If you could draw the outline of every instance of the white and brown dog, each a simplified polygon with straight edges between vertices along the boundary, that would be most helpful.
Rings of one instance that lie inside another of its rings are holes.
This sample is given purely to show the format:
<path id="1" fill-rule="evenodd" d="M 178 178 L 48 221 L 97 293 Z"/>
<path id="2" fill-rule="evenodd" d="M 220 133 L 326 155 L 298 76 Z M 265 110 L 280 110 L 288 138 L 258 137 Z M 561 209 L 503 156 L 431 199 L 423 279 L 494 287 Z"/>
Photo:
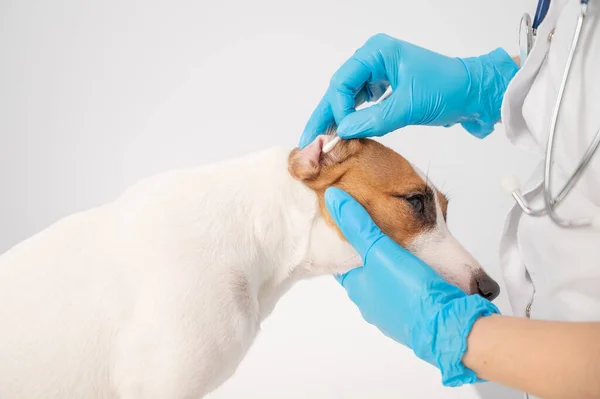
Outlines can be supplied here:
<path id="1" fill-rule="evenodd" d="M 400 155 L 371 139 L 341 141 L 329 154 L 322 154 L 322 146 L 331 136 L 321 136 L 304 150 L 274 149 L 199 168 L 168 172 L 139 182 L 112 203 L 70 216 L 19 244 L 0 257 L 0 399 L 68 398 L 171 399 L 199 398 L 218 387 L 233 374 L 258 333 L 261 322 L 270 314 L 279 298 L 299 279 L 348 271 L 362 262 L 331 220 L 324 205 L 324 192 L 328 186 L 340 187 L 362 203 L 382 230 L 469 294 L 478 293 L 492 299 L 498 294 L 498 286 L 447 230 L 445 220 L 447 203 L 445 197 Z"/>

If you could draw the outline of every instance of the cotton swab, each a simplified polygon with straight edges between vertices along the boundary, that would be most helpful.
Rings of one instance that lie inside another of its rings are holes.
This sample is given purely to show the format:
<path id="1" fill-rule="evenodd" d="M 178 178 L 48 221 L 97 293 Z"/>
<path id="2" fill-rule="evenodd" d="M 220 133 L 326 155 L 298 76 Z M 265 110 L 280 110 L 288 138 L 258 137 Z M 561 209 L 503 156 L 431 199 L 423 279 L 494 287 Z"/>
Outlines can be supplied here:
<path id="1" fill-rule="evenodd" d="M 341 140 L 342 139 L 338 136 L 336 136 L 336 137 L 324 145 L 323 144 L 322 153 L 326 154 L 330 152 Z"/>
<path id="2" fill-rule="evenodd" d="M 324 145 L 322 149 L 322 153 L 326 154 L 330 152 L 341 140 L 340 136 L 336 136 L 336 137 Z M 381 97 L 376 101 L 372 105 L 378 104 L 385 100 L 386 99 L 392 94 L 392 90 L 391 87 L 388 87 Z M 356 107 L 357 111 L 364 108 L 366 108 L 370 105 L 364 103 L 360 105 L 362 106 Z"/>

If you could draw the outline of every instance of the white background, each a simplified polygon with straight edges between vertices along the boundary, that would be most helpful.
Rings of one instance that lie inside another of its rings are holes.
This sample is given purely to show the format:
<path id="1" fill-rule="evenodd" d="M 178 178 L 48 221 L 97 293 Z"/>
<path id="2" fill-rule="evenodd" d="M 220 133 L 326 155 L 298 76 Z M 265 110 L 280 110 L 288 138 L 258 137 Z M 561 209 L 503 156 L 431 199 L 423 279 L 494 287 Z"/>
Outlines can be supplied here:
<path id="1" fill-rule="evenodd" d="M 469 56 L 482 54 L 500 46 L 517 55 L 518 23 L 522 11 L 534 12 L 535 1 L 507 0 L 352 1 L 308 0 L 293 2 L 271 1 L 162 1 L 0 0 L 0 253 L 67 214 L 112 200 L 127 186 L 143 176 L 175 167 L 203 164 L 276 145 L 295 146 L 308 117 L 336 68 L 373 34 L 383 32 L 450 55 Z M 215 398 L 479 398 L 474 388 L 441 388 L 439 373 L 365 323 L 335 281 L 326 277 L 298 284 L 280 303 L 236 375 L 210 397 Z M 431 178 L 450 195 L 449 222 L 451 230 L 497 280 L 501 280 L 497 259 L 498 242 L 510 199 L 500 188 L 499 179 L 508 173 L 526 177 L 534 163 L 508 146 L 501 124 L 493 135 L 482 141 L 471 137 L 460 128 L 407 128 L 382 140 L 430 173 Z M 520 395 L 490 383 L 478 386 L 484 398 L 516 398 Z M 496 301 L 503 312 L 510 312 L 505 293 Z"/>

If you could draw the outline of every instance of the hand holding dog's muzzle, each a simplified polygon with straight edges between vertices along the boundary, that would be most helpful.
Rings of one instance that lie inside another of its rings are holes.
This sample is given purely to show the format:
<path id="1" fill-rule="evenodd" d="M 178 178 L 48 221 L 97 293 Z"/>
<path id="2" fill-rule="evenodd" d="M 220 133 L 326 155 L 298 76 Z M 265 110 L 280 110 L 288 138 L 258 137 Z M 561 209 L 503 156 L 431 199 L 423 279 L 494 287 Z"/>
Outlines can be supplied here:
<path id="1" fill-rule="evenodd" d="M 438 367 L 441 371 L 443 385 L 454 386 L 483 381 L 461 363 L 466 350 L 467 338 L 475 321 L 479 318 L 499 312 L 495 305 L 478 295 L 467 295 L 459 288 L 446 282 L 438 273 L 417 257 L 394 242 L 377 227 L 365 209 L 347 193 L 336 188 L 329 188 L 325 195 L 327 208 L 344 235 L 361 257 L 364 265 L 336 278 L 346 290 L 351 300 L 358 306 L 364 319 L 378 328 L 387 336 L 411 348 L 418 357 Z"/>

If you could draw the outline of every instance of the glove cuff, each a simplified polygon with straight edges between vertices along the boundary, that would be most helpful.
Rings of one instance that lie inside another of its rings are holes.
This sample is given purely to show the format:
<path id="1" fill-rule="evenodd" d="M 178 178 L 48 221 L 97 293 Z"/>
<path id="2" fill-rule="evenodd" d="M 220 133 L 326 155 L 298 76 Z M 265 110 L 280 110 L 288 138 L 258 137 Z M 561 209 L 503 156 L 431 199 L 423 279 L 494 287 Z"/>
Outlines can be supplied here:
<path id="1" fill-rule="evenodd" d="M 483 138 L 490 134 L 494 129 L 495 124 L 499 122 L 501 117 L 501 107 L 504 95 L 509 84 L 519 68 L 515 62 L 503 48 L 498 48 L 493 51 L 481 56 L 461 59 L 469 75 L 470 82 L 469 86 L 468 115 L 464 120 L 460 121 L 461 125 L 470 133 L 477 138 Z"/>
<path id="2" fill-rule="evenodd" d="M 427 348 L 427 353 L 414 353 L 419 357 L 440 368 L 443 386 L 455 387 L 484 381 L 476 376 L 474 372 L 463 365 L 462 359 L 467 349 L 467 340 L 474 323 L 480 318 L 500 313 L 497 307 L 489 301 L 477 295 L 471 295 L 453 299 L 439 309 L 428 322 L 426 328 L 432 338 L 431 344 Z"/>

